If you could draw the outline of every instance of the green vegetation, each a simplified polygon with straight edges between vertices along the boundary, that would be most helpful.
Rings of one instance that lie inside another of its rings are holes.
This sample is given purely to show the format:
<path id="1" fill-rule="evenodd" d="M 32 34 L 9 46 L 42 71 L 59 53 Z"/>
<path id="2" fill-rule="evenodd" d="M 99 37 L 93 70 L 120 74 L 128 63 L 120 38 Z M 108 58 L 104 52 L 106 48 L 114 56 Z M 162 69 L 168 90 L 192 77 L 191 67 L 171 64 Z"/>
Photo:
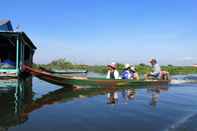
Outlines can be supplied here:
<path id="1" fill-rule="evenodd" d="M 106 73 L 107 71 L 106 65 L 90 65 L 74 64 L 70 62 L 65 59 L 57 59 L 59 60 L 55 60 L 48 64 L 43 64 L 37 65 L 39 64 L 34 64 L 34 67 L 38 67 L 40 66 L 44 67 L 48 69 L 62 69 L 60 70 L 69 69 L 75 69 L 86 70 L 99 73 Z M 162 70 L 168 71 L 169 73 L 174 75 L 177 74 L 197 74 L 197 69 L 196 67 L 184 66 L 178 66 L 169 65 L 165 66 L 162 66 Z M 143 74 L 147 73 L 151 71 L 151 67 L 144 64 L 138 64 L 140 65 L 136 65 L 136 70 L 140 73 L 138 74 Z M 123 70 L 124 66 L 124 64 L 117 63 L 117 68 L 119 71 Z"/>
<path id="2" fill-rule="evenodd" d="M 167 71 L 171 73 L 169 74 L 197 74 L 197 68 L 196 67 L 186 66 L 162 66 L 162 69 Z"/>

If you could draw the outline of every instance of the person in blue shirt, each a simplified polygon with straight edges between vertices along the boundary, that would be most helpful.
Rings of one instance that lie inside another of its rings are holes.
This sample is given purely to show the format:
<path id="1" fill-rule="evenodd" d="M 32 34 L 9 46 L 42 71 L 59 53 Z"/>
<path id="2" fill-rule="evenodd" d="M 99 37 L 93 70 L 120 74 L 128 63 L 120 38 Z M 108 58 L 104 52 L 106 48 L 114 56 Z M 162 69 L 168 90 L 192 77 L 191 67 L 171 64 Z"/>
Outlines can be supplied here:
<path id="1" fill-rule="evenodd" d="M 123 72 L 121 74 L 121 78 L 124 79 L 131 79 L 133 77 L 133 73 L 129 70 L 131 70 L 131 65 L 129 64 L 125 64 L 125 66 Z"/>

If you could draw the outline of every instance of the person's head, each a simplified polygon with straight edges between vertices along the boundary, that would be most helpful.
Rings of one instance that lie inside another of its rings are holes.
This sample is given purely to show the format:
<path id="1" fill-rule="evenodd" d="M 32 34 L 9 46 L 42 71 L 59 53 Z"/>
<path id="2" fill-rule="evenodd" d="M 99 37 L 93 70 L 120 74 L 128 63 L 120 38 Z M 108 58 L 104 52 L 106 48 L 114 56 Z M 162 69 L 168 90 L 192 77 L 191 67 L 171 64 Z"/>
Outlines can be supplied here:
<path id="1" fill-rule="evenodd" d="M 124 70 L 130 70 L 131 66 L 130 64 L 125 64 L 124 66 Z"/>
<path id="2" fill-rule="evenodd" d="M 135 66 L 131 66 L 130 71 L 135 73 L 136 71 L 136 70 Z"/>
<path id="3" fill-rule="evenodd" d="M 116 63 L 112 62 L 114 63 L 112 63 L 109 65 L 107 65 L 108 69 L 108 70 L 112 71 L 116 70 Z"/>
<path id="4" fill-rule="evenodd" d="M 157 62 L 157 60 L 155 58 L 151 58 L 149 62 L 150 62 L 151 65 L 155 65 Z"/>

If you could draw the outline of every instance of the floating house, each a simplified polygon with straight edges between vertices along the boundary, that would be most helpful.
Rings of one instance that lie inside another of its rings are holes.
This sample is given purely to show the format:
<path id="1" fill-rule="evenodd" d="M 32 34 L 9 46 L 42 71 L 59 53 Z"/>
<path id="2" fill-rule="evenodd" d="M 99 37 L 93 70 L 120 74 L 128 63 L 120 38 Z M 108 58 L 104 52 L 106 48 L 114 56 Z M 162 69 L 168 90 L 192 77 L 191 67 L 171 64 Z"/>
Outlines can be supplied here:
<path id="1" fill-rule="evenodd" d="M 33 56 L 36 49 L 36 47 L 27 35 L 23 32 L 15 32 L 12 27 L 11 22 L 10 20 L 0 20 L 0 78 L 3 77 L 18 77 L 22 74 L 23 70 L 22 66 L 23 64 L 27 65 L 32 66 L 33 62 Z"/>

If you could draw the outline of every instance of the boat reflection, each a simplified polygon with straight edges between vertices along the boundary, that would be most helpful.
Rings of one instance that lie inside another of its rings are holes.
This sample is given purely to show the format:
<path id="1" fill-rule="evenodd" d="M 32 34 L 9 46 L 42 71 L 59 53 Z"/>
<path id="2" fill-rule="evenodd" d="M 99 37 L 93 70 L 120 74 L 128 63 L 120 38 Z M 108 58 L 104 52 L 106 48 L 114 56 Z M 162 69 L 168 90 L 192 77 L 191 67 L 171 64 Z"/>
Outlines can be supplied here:
<path id="1" fill-rule="evenodd" d="M 36 110 L 41 108 L 46 105 L 51 105 L 51 104 L 64 102 L 70 101 L 74 99 L 78 99 L 96 96 L 99 95 L 107 95 L 107 104 L 118 104 L 119 99 L 122 97 L 126 104 L 127 102 L 137 99 L 136 96 L 137 91 L 140 87 L 120 87 L 118 88 L 114 87 L 92 88 L 87 88 L 71 86 L 63 87 L 51 92 L 49 92 L 39 98 L 34 99 L 34 94 L 35 94 L 32 89 L 32 78 L 29 78 L 25 80 L 18 80 L 14 88 L 8 92 L 0 91 L 0 106 L 1 104 L 0 113 L 0 128 L 1 130 L 5 130 L 9 128 L 25 122 L 28 118 L 29 113 Z M 169 90 L 168 89 L 168 87 L 161 87 L 157 86 L 155 87 L 146 87 L 147 88 L 147 92 L 151 94 L 152 98 L 150 104 L 155 106 L 158 101 L 159 96 L 161 92 Z"/>

